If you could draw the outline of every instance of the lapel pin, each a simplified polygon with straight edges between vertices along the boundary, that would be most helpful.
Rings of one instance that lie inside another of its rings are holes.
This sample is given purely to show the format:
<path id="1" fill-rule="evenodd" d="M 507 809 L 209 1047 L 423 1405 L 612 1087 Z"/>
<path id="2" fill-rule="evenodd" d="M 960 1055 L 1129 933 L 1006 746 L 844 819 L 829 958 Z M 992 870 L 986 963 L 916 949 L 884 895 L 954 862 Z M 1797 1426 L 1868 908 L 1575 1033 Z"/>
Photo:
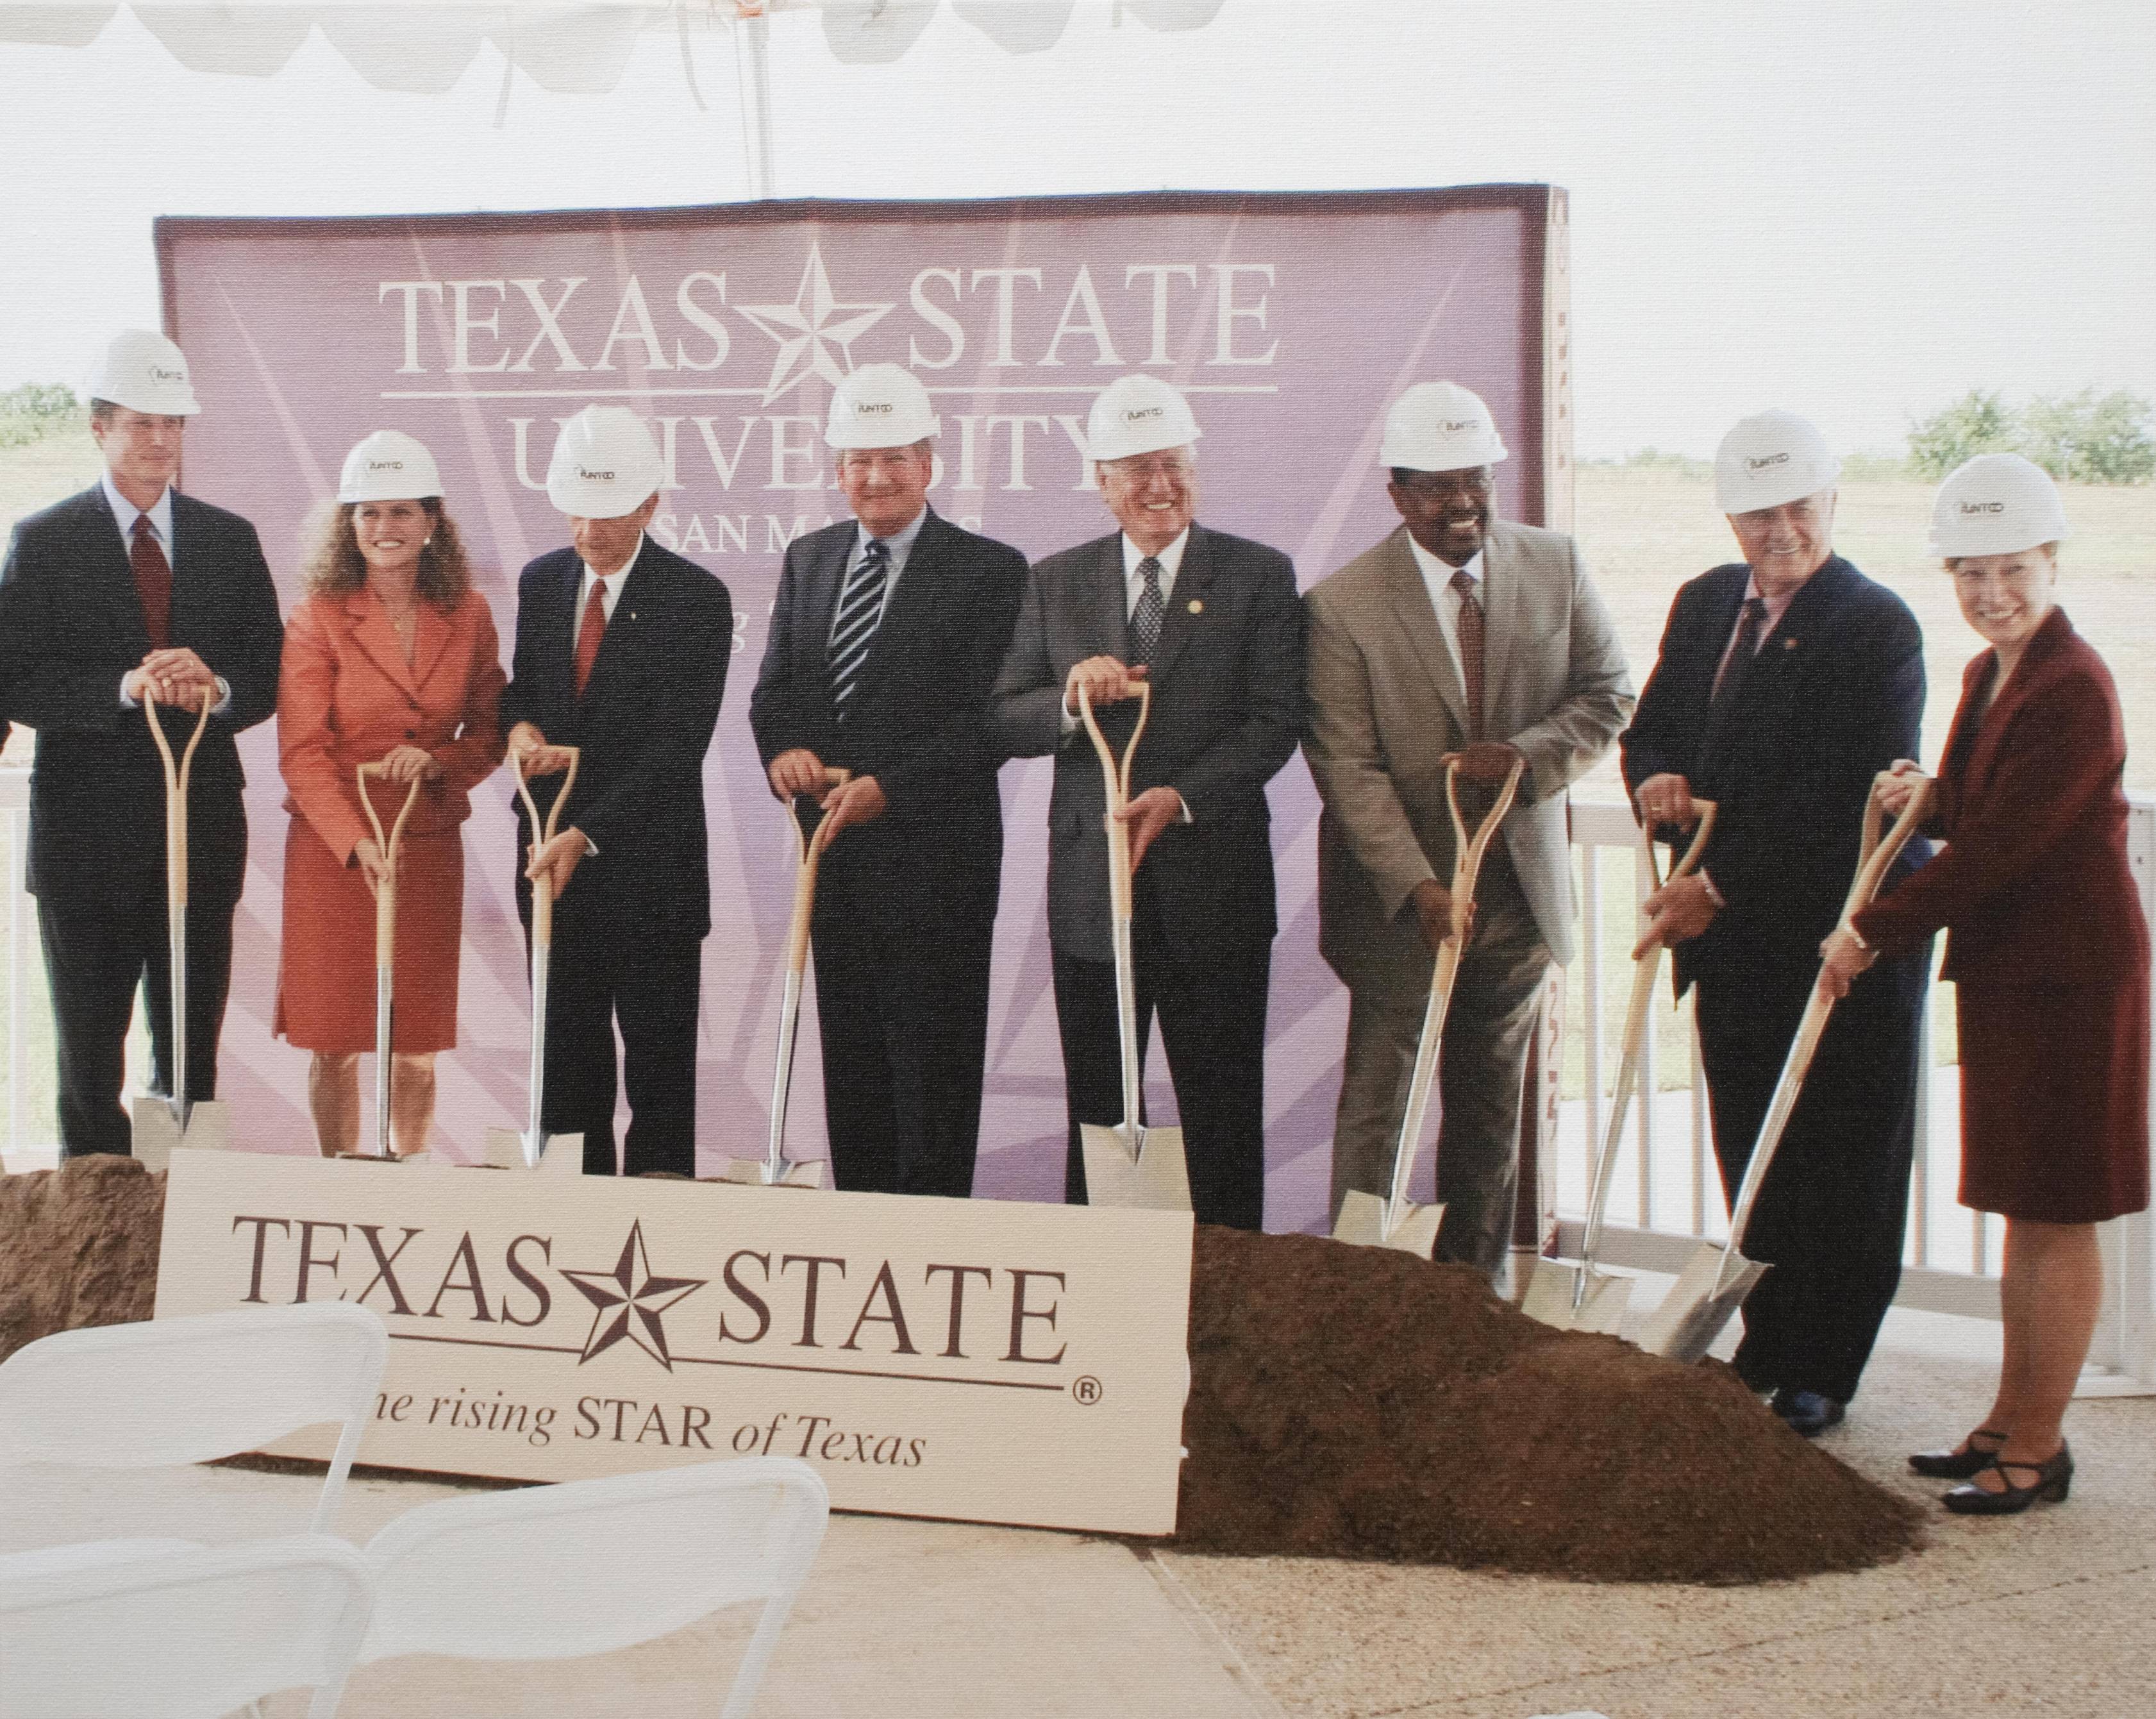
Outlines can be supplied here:
<path id="1" fill-rule="evenodd" d="M 1202 613 L 1204 608 L 1204 604 L 1201 599 L 1191 598 L 1188 604 L 1188 612 L 1194 615 Z"/>
<path id="2" fill-rule="evenodd" d="M 635 611 L 632 610 L 629 612 L 629 619 L 633 621 L 638 618 Z"/>
<path id="3" fill-rule="evenodd" d="M 1798 646 L 1799 641 L 1793 637 L 1785 637 L 1783 642 L 1784 651 L 1795 649 Z"/>

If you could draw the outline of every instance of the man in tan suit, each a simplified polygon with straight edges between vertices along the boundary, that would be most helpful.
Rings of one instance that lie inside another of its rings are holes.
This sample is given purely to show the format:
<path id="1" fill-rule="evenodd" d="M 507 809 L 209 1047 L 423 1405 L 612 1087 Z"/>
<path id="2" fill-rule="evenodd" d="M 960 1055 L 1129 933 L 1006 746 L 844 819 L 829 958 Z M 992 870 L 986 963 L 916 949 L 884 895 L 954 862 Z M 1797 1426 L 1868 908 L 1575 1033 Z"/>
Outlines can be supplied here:
<path id="1" fill-rule="evenodd" d="M 1454 839 L 1446 808 L 1444 760 L 1457 752 L 1466 782 L 1500 784 L 1517 757 L 1525 764 L 1516 802 L 1481 868 L 1472 928 L 1451 999 L 1439 1069 L 1438 1196 L 1446 1207 L 1435 1256 L 1496 1273 L 1505 1259 L 1516 1195 L 1519 1126 L 1527 1044 L 1549 965 L 1572 958 L 1573 915 L 1564 790 L 1611 745 L 1634 707 L 1633 689 L 1611 621 L 1569 536 L 1495 520 L 1492 466 L 1507 454 L 1486 404 L 1466 389 L 1440 382 L 1410 387 L 1389 413 L 1379 453 L 1402 527 L 1308 593 L 1309 763 L 1323 802 L 1319 854 L 1321 951 L 1352 994 L 1332 1170 L 1333 1210 L 1350 1188 L 1385 1195 L 1437 947 L 1449 930 Z"/>

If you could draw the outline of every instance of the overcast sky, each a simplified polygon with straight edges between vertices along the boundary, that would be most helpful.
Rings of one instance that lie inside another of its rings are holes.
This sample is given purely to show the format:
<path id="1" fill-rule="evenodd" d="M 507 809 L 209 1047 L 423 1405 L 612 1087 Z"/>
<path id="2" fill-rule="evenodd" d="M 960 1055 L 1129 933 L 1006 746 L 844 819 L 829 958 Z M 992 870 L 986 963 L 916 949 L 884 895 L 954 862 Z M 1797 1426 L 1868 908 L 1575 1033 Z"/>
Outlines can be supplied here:
<path id="1" fill-rule="evenodd" d="M 814 13 L 783 13 L 771 22 L 776 188 L 781 196 L 955 197 L 1198 187 L 1270 189 L 1548 181 L 1571 191 L 1578 452 L 1596 458 L 1650 445 L 1705 454 L 1732 418 L 1772 403 L 1808 412 L 1844 447 L 1897 450 L 1907 422 L 1980 383 L 2025 393 L 2123 387 L 2156 398 L 2156 7 L 2135 3 L 1766 5 L 1230 0 L 1205 28 L 1157 33 L 1102 0 L 1084 0 L 1054 49 L 1012 57 L 946 6 L 892 64 L 841 65 Z M 609 94 L 551 95 L 505 64 L 489 47 L 439 95 L 378 93 L 318 33 L 270 79 L 191 72 L 125 9 L 85 49 L 0 44 L 0 384 L 80 378 L 106 331 L 158 316 L 150 223 L 157 214 L 314 214 L 728 202 L 751 195 L 733 32 L 696 0 L 687 28 L 646 30 Z"/>

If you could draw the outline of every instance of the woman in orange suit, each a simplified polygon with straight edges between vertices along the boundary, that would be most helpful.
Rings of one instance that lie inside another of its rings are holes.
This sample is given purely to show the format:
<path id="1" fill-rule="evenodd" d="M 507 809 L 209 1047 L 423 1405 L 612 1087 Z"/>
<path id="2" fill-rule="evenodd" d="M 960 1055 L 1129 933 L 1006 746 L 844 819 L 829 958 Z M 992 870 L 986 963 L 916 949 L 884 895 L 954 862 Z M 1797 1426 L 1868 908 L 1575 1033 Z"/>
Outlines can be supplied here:
<path id="1" fill-rule="evenodd" d="M 2074 1466 L 2061 1426 L 2100 1312 L 2104 1279 L 2095 1224 L 2148 1205 L 2150 943 L 2128 854 L 2123 720 L 2111 674 L 2055 604 L 2056 546 L 2067 528 L 2057 490 L 2042 470 L 2016 454 L 1989 454 L 1969 461 L 1944 480 L 1934 509 L 1933 548 L 1945 558 L 1964 618 L 1990 647 L 1970 662 L 1939 773 L 1933 834 L 1946 838 L 1944 850 L 1824 944 L 1826 983 L 1837 992 L 1881 950 L 1905 948 L 1943 925 L 1950 931 L 1945 976 L 1957 982 L 1963 1096 L 1962 1203 L 2005 1216 L 2000 1384 L 1984 1421 L 1953 1448 L 1912 1455 L 1917 1473 L 1964 1481 L 1942 1501 L 1959 1514 L 2005 1514 L 2067 1498 Z M 1876 792 L 1883 808 L 1898 813 L 1912 789 L 1905 760 Z"/>
<path id="2" fill-rule="evenodd" d="M 358 796 L 357 765 L 380 762 L 387 769 L 372 785 L 376 813 L 389 829 L 414 780 L 422 787 L 400 844 L 395 952 L 392 1125 L 399 1157 L 424 1152 L 434 1106 L 434 1052 L 454 1045 L 463 881 L 461 825 L 470 812 L 469 792 L 501 761 L 497 705 L 506 680 L 490 606 L 473 588 L 459 537 L 443 505 L 434 460 L 414 438 L 384 430 L 365 438 L 346 457 L 336 508 L 326 516 L 305 569 L 305 598 L 286 626 L 278 706 L 281 770 L 289 788 L 282 951 L 274 1031 L 311 1053 L 309 1101 L 324 1156 L 355 1150 L 359 1128 L 358 1056 L 375 1045 L 374 898 L 386 862 Z"/>

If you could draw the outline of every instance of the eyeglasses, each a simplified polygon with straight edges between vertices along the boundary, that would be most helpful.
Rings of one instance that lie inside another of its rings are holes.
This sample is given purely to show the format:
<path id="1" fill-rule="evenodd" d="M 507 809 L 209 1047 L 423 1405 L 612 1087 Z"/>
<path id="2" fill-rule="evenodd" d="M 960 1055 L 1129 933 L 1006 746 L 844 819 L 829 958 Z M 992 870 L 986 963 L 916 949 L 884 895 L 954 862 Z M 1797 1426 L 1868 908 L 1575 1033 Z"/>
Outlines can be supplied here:
<path id="1" fill-rule="evenodd" d="M 1486 467 L 1468 470 L 1445 473 L 1420 473 L 1393 480 L 1397 490 L 1419 501 L 1437 501 L 1460 493 L 1483 498 L 1494 492 L 1494 475 Z"/>
<path id="2" fill-rule="evenodd" d="M 1147 482 L 1158 475 L 1178 480 L 1189 477 L 1195 466 L 1188 456 L 1178 451 L 1151 455 L 1135 455 L 1102 463 L 1109 473 L 1122 480 L 1136 484 Z"/>

